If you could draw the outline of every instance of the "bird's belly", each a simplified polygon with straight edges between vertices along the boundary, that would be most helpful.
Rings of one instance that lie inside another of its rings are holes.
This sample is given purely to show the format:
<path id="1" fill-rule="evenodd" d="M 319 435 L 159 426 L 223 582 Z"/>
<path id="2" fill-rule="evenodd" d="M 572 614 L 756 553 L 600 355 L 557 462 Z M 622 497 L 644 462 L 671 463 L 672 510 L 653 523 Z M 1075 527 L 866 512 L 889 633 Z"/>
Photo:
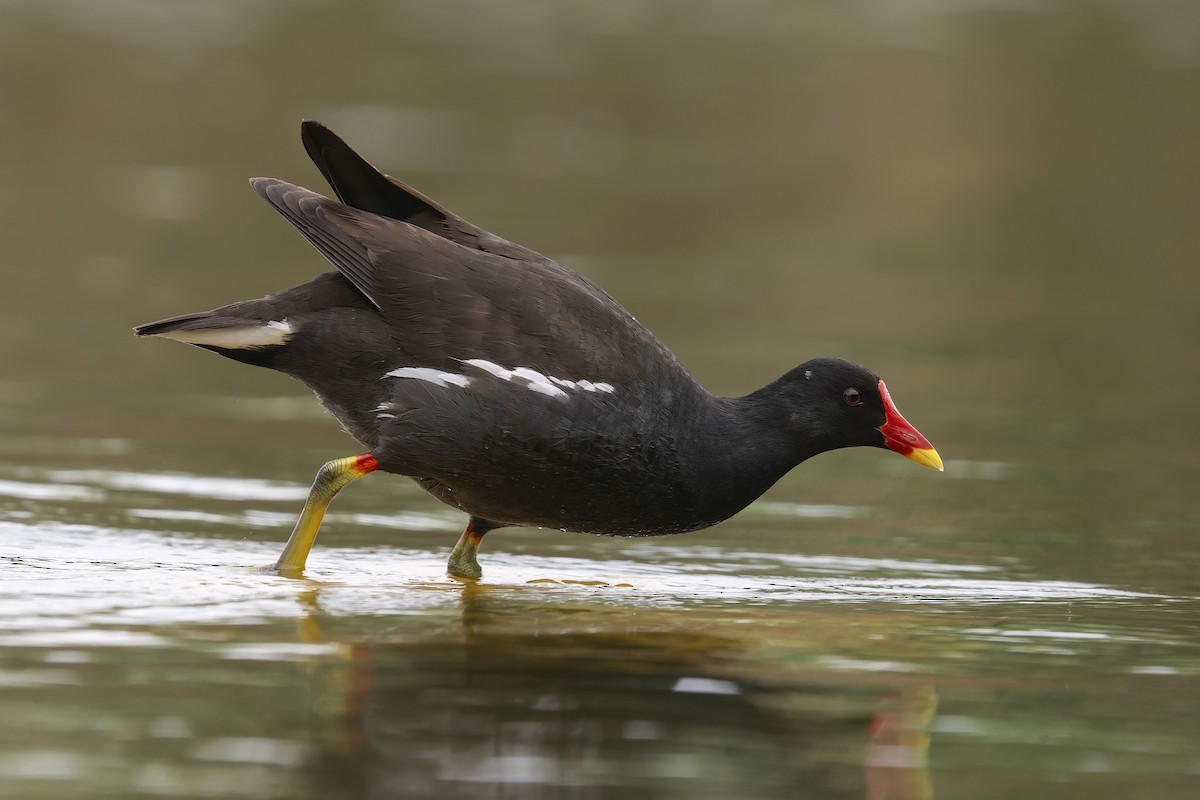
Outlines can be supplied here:
<path id="1" fill-rule="evenodd" d="M 383 469 L 412 477 L 438 499 L 473 516 L 503 525 L 552 528 L 612 535 L 661 535 L 701 529 L 727 518 L 748 503 L 713 494 L 694 474 L 702 467 L 691 447 L 696 437 L 688 408 L 626 402 L 623 393 L 582 393 L 566 402 L 502 384 L 497 394 L 473 396 L 470 392 L 438 394 L 446 405 L 417 405 L 415 401 L 393 401 L 397 418 L 387 427 L 375 452 Z M 448 404 L 457 397 L 463 404 Z"/>
<path id="2" fill-rule="evenodd" d="M 632 471 L 595 469 L 576 472 L 566 471 L 547 473 L 514 468 L 505 475 L 483 472 L 448 479 L 417 478 L 417 482 L 439 500 L 479 518 L 504 525 L 547 528 L 619 536 L 651 536 L 681 533 L 708 527 L 734 514 L 745 504 L 713 502 L 718 498 L 701 498 L 676 475 L 636 473 Z"/>

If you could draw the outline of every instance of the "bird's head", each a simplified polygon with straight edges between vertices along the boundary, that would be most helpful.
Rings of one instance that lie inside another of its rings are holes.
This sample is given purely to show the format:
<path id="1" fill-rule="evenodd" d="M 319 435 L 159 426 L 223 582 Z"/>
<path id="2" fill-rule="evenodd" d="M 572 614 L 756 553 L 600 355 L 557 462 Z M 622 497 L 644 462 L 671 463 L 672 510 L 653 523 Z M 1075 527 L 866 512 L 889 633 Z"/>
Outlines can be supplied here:
<path id="1" fill-rule="evenodd" d="M 859 446 L 871 446 L 890 449 L 920 464 L 941 471 L 943 467 L 941 458 L 928 440 L 903 418 L 893 401 L 883 380 L 862 366 L 842 359 L 820 358 L 805 362 L 783 377 L 787 394 L 791 399 L 791 424 L 798 433 L 817 442 L 822 450 Z"/>

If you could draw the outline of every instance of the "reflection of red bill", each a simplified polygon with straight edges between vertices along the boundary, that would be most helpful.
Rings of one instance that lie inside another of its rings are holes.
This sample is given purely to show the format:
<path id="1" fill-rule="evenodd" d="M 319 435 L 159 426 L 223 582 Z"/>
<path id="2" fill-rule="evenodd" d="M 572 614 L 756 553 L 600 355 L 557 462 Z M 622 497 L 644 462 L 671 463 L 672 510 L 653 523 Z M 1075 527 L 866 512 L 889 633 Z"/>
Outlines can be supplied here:
<path id="1" fill-rule="evenodd" d="M 880 380 L 878 386 L 879 392 L 884 404 L 886 422 L 879 429 L 883 435 L 887 447 L 922 465 L 942 471 L 943 467 L 942 460 L 930 442 L 909 423 L 902 416 L 891 399 L 884 382 Z"/>

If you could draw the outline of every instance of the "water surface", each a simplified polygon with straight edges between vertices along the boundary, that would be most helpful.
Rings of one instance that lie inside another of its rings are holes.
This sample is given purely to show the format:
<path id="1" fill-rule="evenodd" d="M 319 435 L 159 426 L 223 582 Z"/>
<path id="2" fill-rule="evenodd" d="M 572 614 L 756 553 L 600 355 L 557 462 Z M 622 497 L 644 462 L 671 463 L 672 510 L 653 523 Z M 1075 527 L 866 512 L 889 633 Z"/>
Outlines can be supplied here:
<path id="1" fill-rule="evenodd" d="M 0 238 L 0 795 L 14 797 L 561 798 L 1180 798 L 1200 790 L 1200 458 L 1200 369 L 1198 178 L 1200 17 L 1176 3 L 731 5 L 526 3 L 517 8 L 362 2 L 154 4 L 10 2 L 0 12 L 0 96 L 8 122 L 0 155 Z M 673 348 L 713 392 L 746 393 L 809 356 L 841 354 L 881 373 L 903 411 L 947 458 L 941 476 L 885 452 L 839 451 L 806 463 L 733 521 L 683 537 L 631 540 L 509 529 L 487 537 L 478 586 L 447 579 L 443 564 L 465 520 L 405 481 L 374 475 L 339 496 L 302 579 L 268 574 L 319 463 L 358 451 L 300 385 L 169 342 L 133 340 L 131 325 L 272 291 L 325 269 L 317 255 L 244 186 L 260 173 L 322 188 L 298 143 L 297 121 L 322 118 L 383 167 L 481 225 L 561 259 L 603 284 Z"/>

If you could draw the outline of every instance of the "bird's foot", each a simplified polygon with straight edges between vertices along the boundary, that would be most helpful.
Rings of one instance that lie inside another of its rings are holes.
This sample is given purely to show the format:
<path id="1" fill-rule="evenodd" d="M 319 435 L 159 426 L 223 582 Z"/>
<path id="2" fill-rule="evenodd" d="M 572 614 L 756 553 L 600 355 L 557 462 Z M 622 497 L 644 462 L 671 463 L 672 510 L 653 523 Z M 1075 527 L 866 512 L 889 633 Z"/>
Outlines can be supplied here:
<path id="1" fill-rule="evenodd" d="M 477 555 L 480 544 L 484 536 L 491 528 L 478 523 L 473 519 L 468 524 L 449 557 L 447 565 L 447 573 L 450 577 L 473 582 L 479 580 L 482 576 L 482 570 L 477 561 Z"/>

